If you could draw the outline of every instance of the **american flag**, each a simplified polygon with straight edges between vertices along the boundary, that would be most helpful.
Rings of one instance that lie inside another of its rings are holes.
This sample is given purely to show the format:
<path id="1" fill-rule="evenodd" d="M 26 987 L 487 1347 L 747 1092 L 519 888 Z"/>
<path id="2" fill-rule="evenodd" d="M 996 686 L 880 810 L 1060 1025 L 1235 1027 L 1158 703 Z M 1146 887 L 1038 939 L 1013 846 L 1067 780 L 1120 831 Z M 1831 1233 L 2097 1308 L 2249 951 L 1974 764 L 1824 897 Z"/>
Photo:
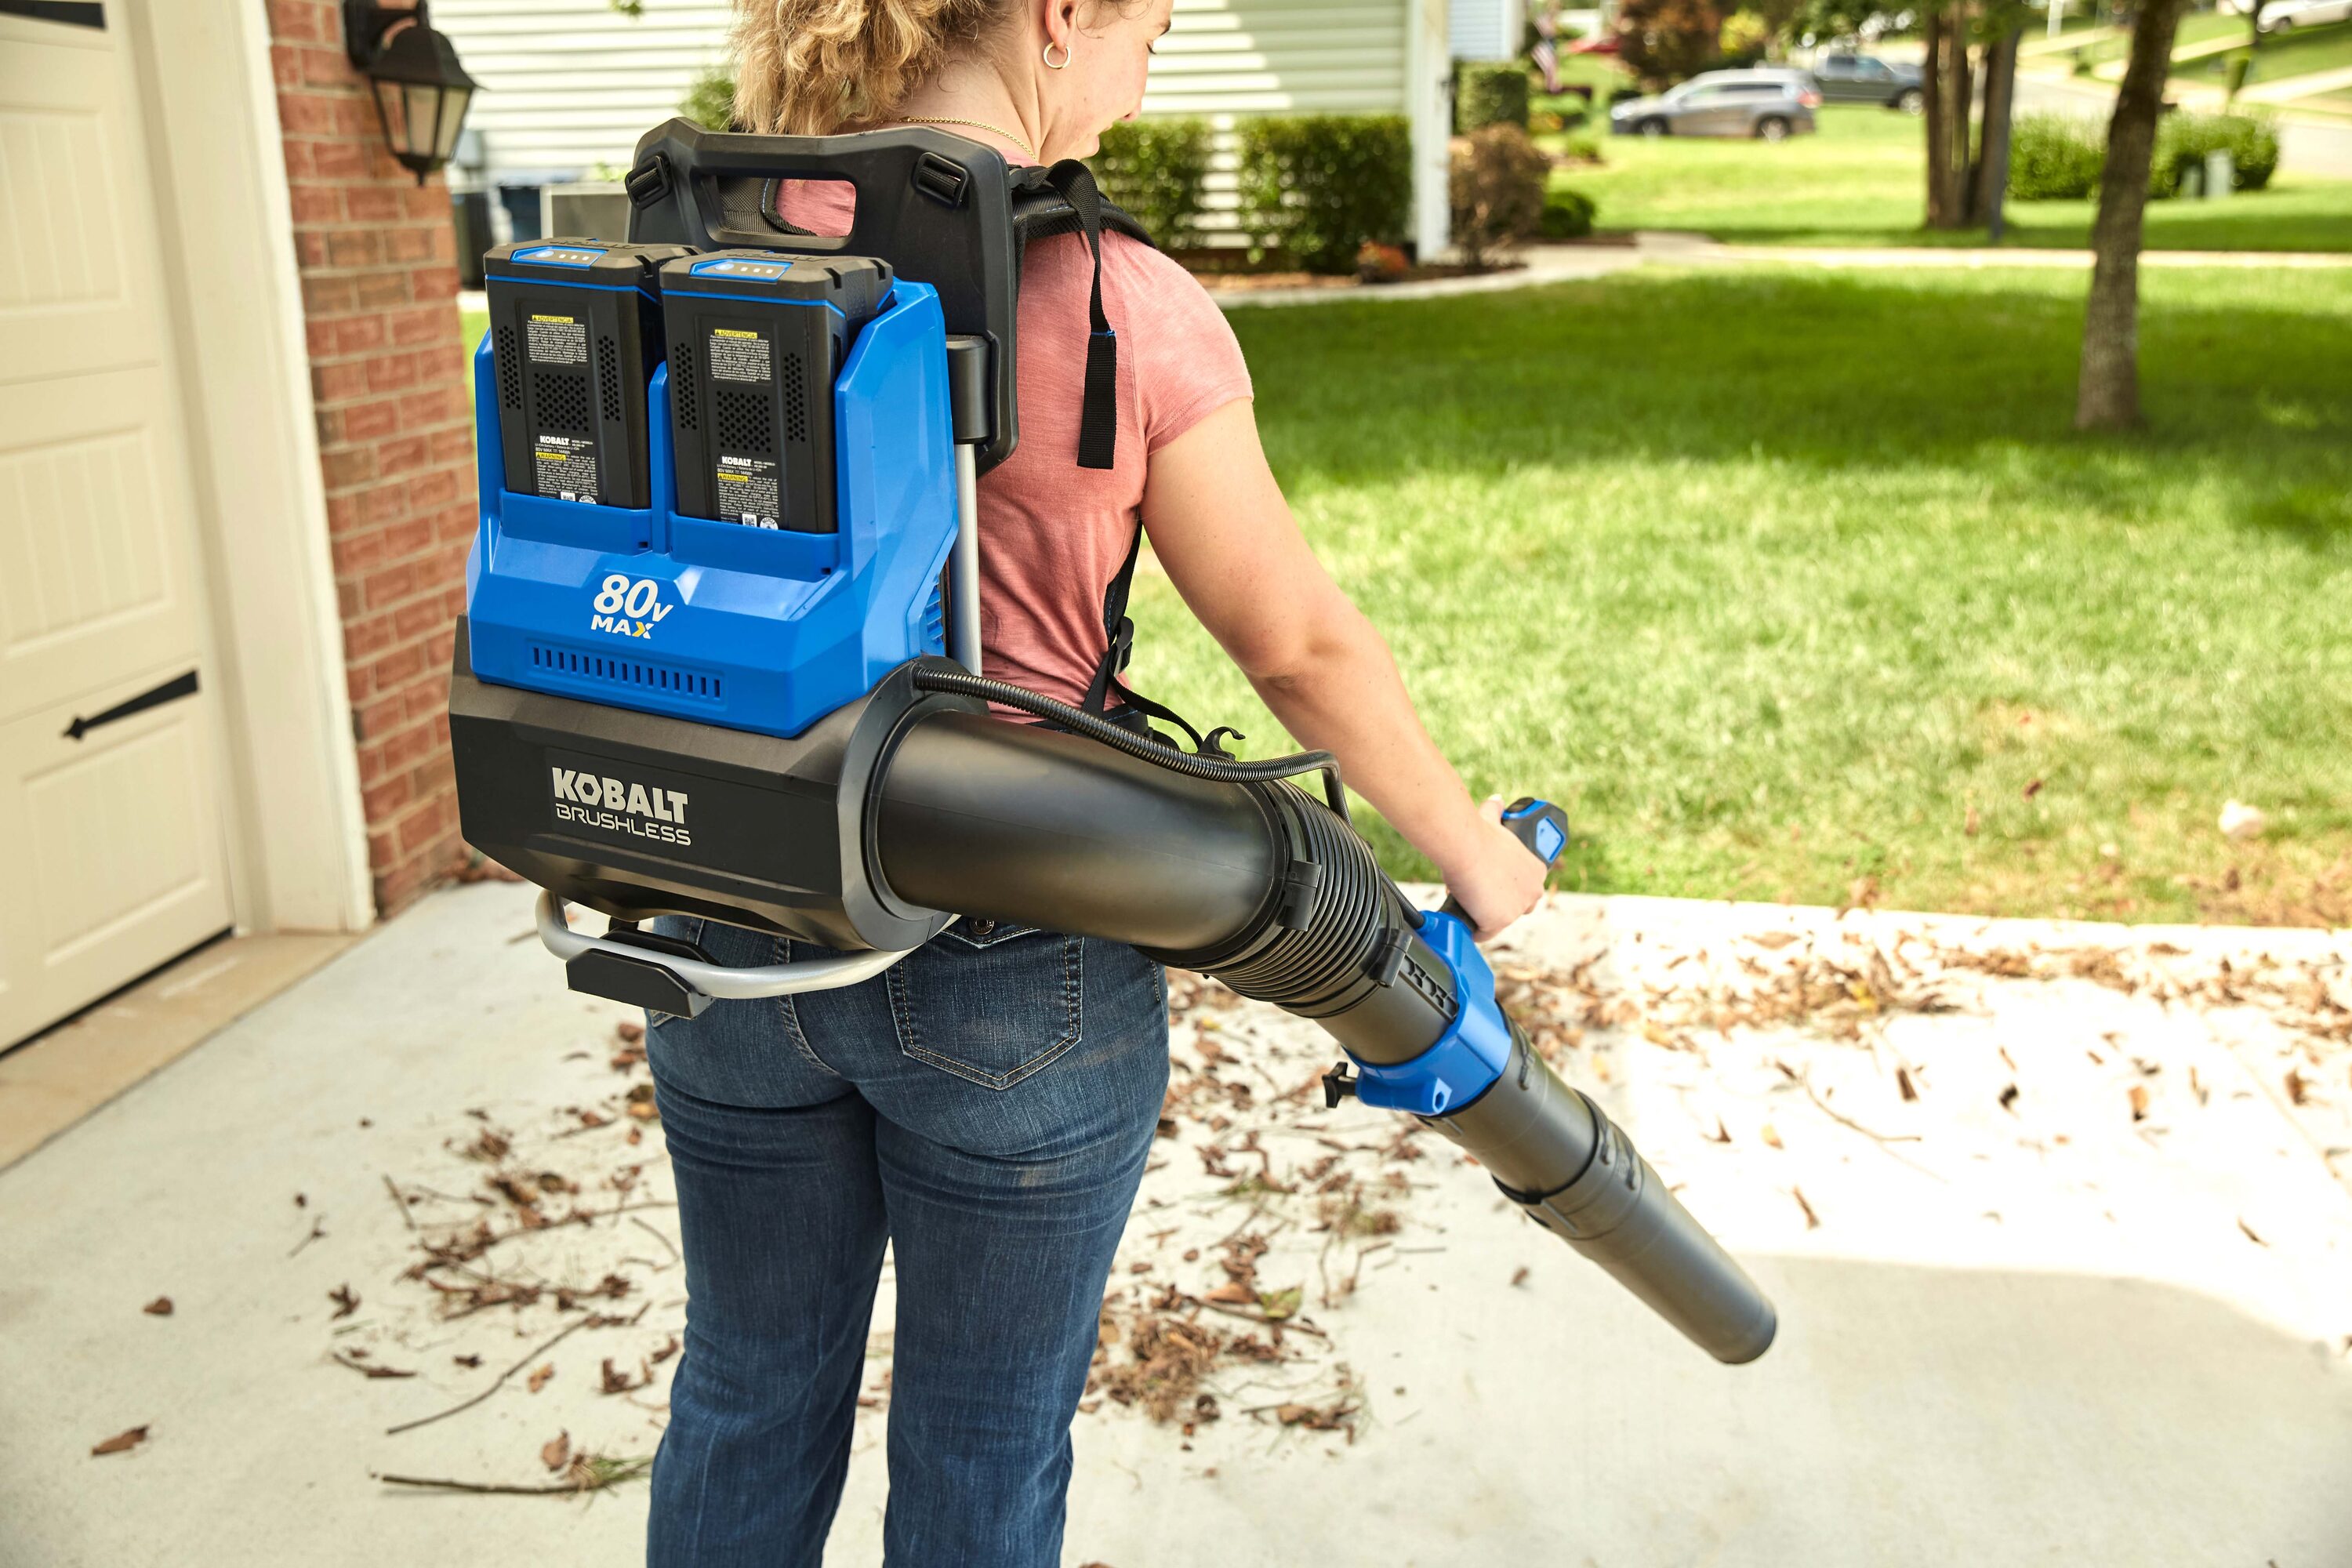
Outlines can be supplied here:
<path id="1" fill-rule="evenodd" d="M 1558 25 L 1555 8 L 1548 4 L 1533 19 L 1533 26 L 1538 37 L 1531 53 L 1531 59 L 1541 71 L 1546 93 L 1556 95 L 1561 90 L 1558 71 L 1559 60 L 1556 41 Z"/>

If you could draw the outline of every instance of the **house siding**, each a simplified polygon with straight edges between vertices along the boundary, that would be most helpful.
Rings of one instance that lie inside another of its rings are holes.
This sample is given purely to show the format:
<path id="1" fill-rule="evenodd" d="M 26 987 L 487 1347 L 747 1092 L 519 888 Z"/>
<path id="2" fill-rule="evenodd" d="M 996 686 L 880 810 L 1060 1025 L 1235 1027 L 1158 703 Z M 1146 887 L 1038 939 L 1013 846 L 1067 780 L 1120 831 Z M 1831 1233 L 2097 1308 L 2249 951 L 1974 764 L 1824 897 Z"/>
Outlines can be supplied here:
<path id="1" fill-rule="evenodd" d="M 433 24 L 453 39 L 481 89 L 467 121 L 482 138 L 491 184 L 540 184 L 583 176 L 601 165 L 625 169 L 642 133 L 673 116 L 694 80 L 723 58 L 731 7 L 721 0 L 646 0 L 642 16 L 633 19 L 615 11 L 604 0 L 434 0 Z"/>

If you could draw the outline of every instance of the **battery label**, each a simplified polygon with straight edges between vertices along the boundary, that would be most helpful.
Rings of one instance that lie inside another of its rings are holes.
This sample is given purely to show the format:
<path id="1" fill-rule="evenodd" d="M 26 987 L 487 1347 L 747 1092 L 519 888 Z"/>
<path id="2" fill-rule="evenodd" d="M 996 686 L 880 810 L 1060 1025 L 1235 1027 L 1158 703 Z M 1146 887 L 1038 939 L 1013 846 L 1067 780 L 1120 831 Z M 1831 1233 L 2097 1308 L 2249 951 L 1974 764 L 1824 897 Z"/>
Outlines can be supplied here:
<path id="1" fill-rule="evenodd" d="M 773 530 L 779 527 L 780 500 L 779 465 L 772 459 L 721 455 L 715 470 L 718 512 L 736 519 L 740 524 Z"/>
<path id="2" fill-rule="evenodd" d="M 531 362 L 547 364 L 586 364 L 588 357 L 585 324 L 574 317 L 551 314 L 533 314 L 526 325 L 526 351 Z"/>
<path id="3" fill-rule="evenodd" d="M 553 434 L 541 434 L 534 441 L 536 491 L 540 496 L 593 504 L 597 500 L 597 477 L 594 444 L 592 440 Z"/>
<path id="4" fill-rule="evenodd" d="M 714 329 L 710 335 L 708 355 L 711 374 L 715 379 L 765 384 L 771 380 L 772 360 L 771 342 L 756 331 L 740 329 Z"/>

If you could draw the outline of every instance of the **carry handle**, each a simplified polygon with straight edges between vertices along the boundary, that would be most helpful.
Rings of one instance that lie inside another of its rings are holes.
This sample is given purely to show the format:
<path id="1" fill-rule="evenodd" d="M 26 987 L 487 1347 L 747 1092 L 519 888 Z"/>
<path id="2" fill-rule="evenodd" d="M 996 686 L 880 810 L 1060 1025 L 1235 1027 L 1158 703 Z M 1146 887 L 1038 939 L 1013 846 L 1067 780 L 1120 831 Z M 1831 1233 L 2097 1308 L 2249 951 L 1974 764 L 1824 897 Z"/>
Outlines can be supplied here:
<path id="1" fill-rule="evenodd" d="M 751 999 L 790 995 L 856 984 L 879 973 L 907 956 L 907 951 L 877 951 L 758 967 L 738 968 L 688 959 L 576 931 L 569 926 L 563 901 L 552 891 L 542 889 L 536 909 L 536 929 L 545 949 L 569 965 L 584 955 L 600 955 L 636 970 L 660 970 L 679 984 L 685 995 L 719 999 Z"/>
<path id="2" fill-rule="evenodd" d="M 831 136 L 769 136 L 709 132 L 690 121 L 674 119 L 648 134 L 624 184 L 633 204 L 632 234 L 635 238 L 639 216 L 669 202 L 674 226 L 685 230 L 685 242 L 704 249 L 752 247 L 816 253 L 870 250 L 860 239 L 873 204 L 895 205 L 908 188 L 950 211 L 970 199 L 976 184 L 992 174 L 1003 183 L 1003 158 L 992 149 L 924 126 L 904 126 Z M 733 222 L 718 189 L 720 180 L 789 180 L 847 183 L 856 192 L 857 209 L 846 236 L 799 235 L 762 223 L 757 229 Z"/>

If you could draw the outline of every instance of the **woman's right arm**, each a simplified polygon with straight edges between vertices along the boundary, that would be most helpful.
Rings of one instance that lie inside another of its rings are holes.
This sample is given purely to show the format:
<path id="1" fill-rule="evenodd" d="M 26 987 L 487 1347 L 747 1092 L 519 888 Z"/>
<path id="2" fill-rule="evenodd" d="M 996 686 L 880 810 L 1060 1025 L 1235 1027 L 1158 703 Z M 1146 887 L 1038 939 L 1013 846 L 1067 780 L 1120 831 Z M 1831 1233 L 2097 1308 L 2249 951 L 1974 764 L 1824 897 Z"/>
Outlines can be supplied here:
<path id="1" fill-rule="evenodd" d="M 1433 863 L 1483 939 L 1490 938 L 1535 905 L 1548 869 L 1500 825 L 1500 798 L 1475 805 L 1418 719 L 1384 640 L 1321 567 L 1297 526 L 1262 452 L 1251 401 L 1227 402 L 1150 455 L 1142 514 L 1155 553 L 1188 605 L 1236 663 L 1272 711 L 1302 743 L 1333 752 L 1352 787 Z"/>

